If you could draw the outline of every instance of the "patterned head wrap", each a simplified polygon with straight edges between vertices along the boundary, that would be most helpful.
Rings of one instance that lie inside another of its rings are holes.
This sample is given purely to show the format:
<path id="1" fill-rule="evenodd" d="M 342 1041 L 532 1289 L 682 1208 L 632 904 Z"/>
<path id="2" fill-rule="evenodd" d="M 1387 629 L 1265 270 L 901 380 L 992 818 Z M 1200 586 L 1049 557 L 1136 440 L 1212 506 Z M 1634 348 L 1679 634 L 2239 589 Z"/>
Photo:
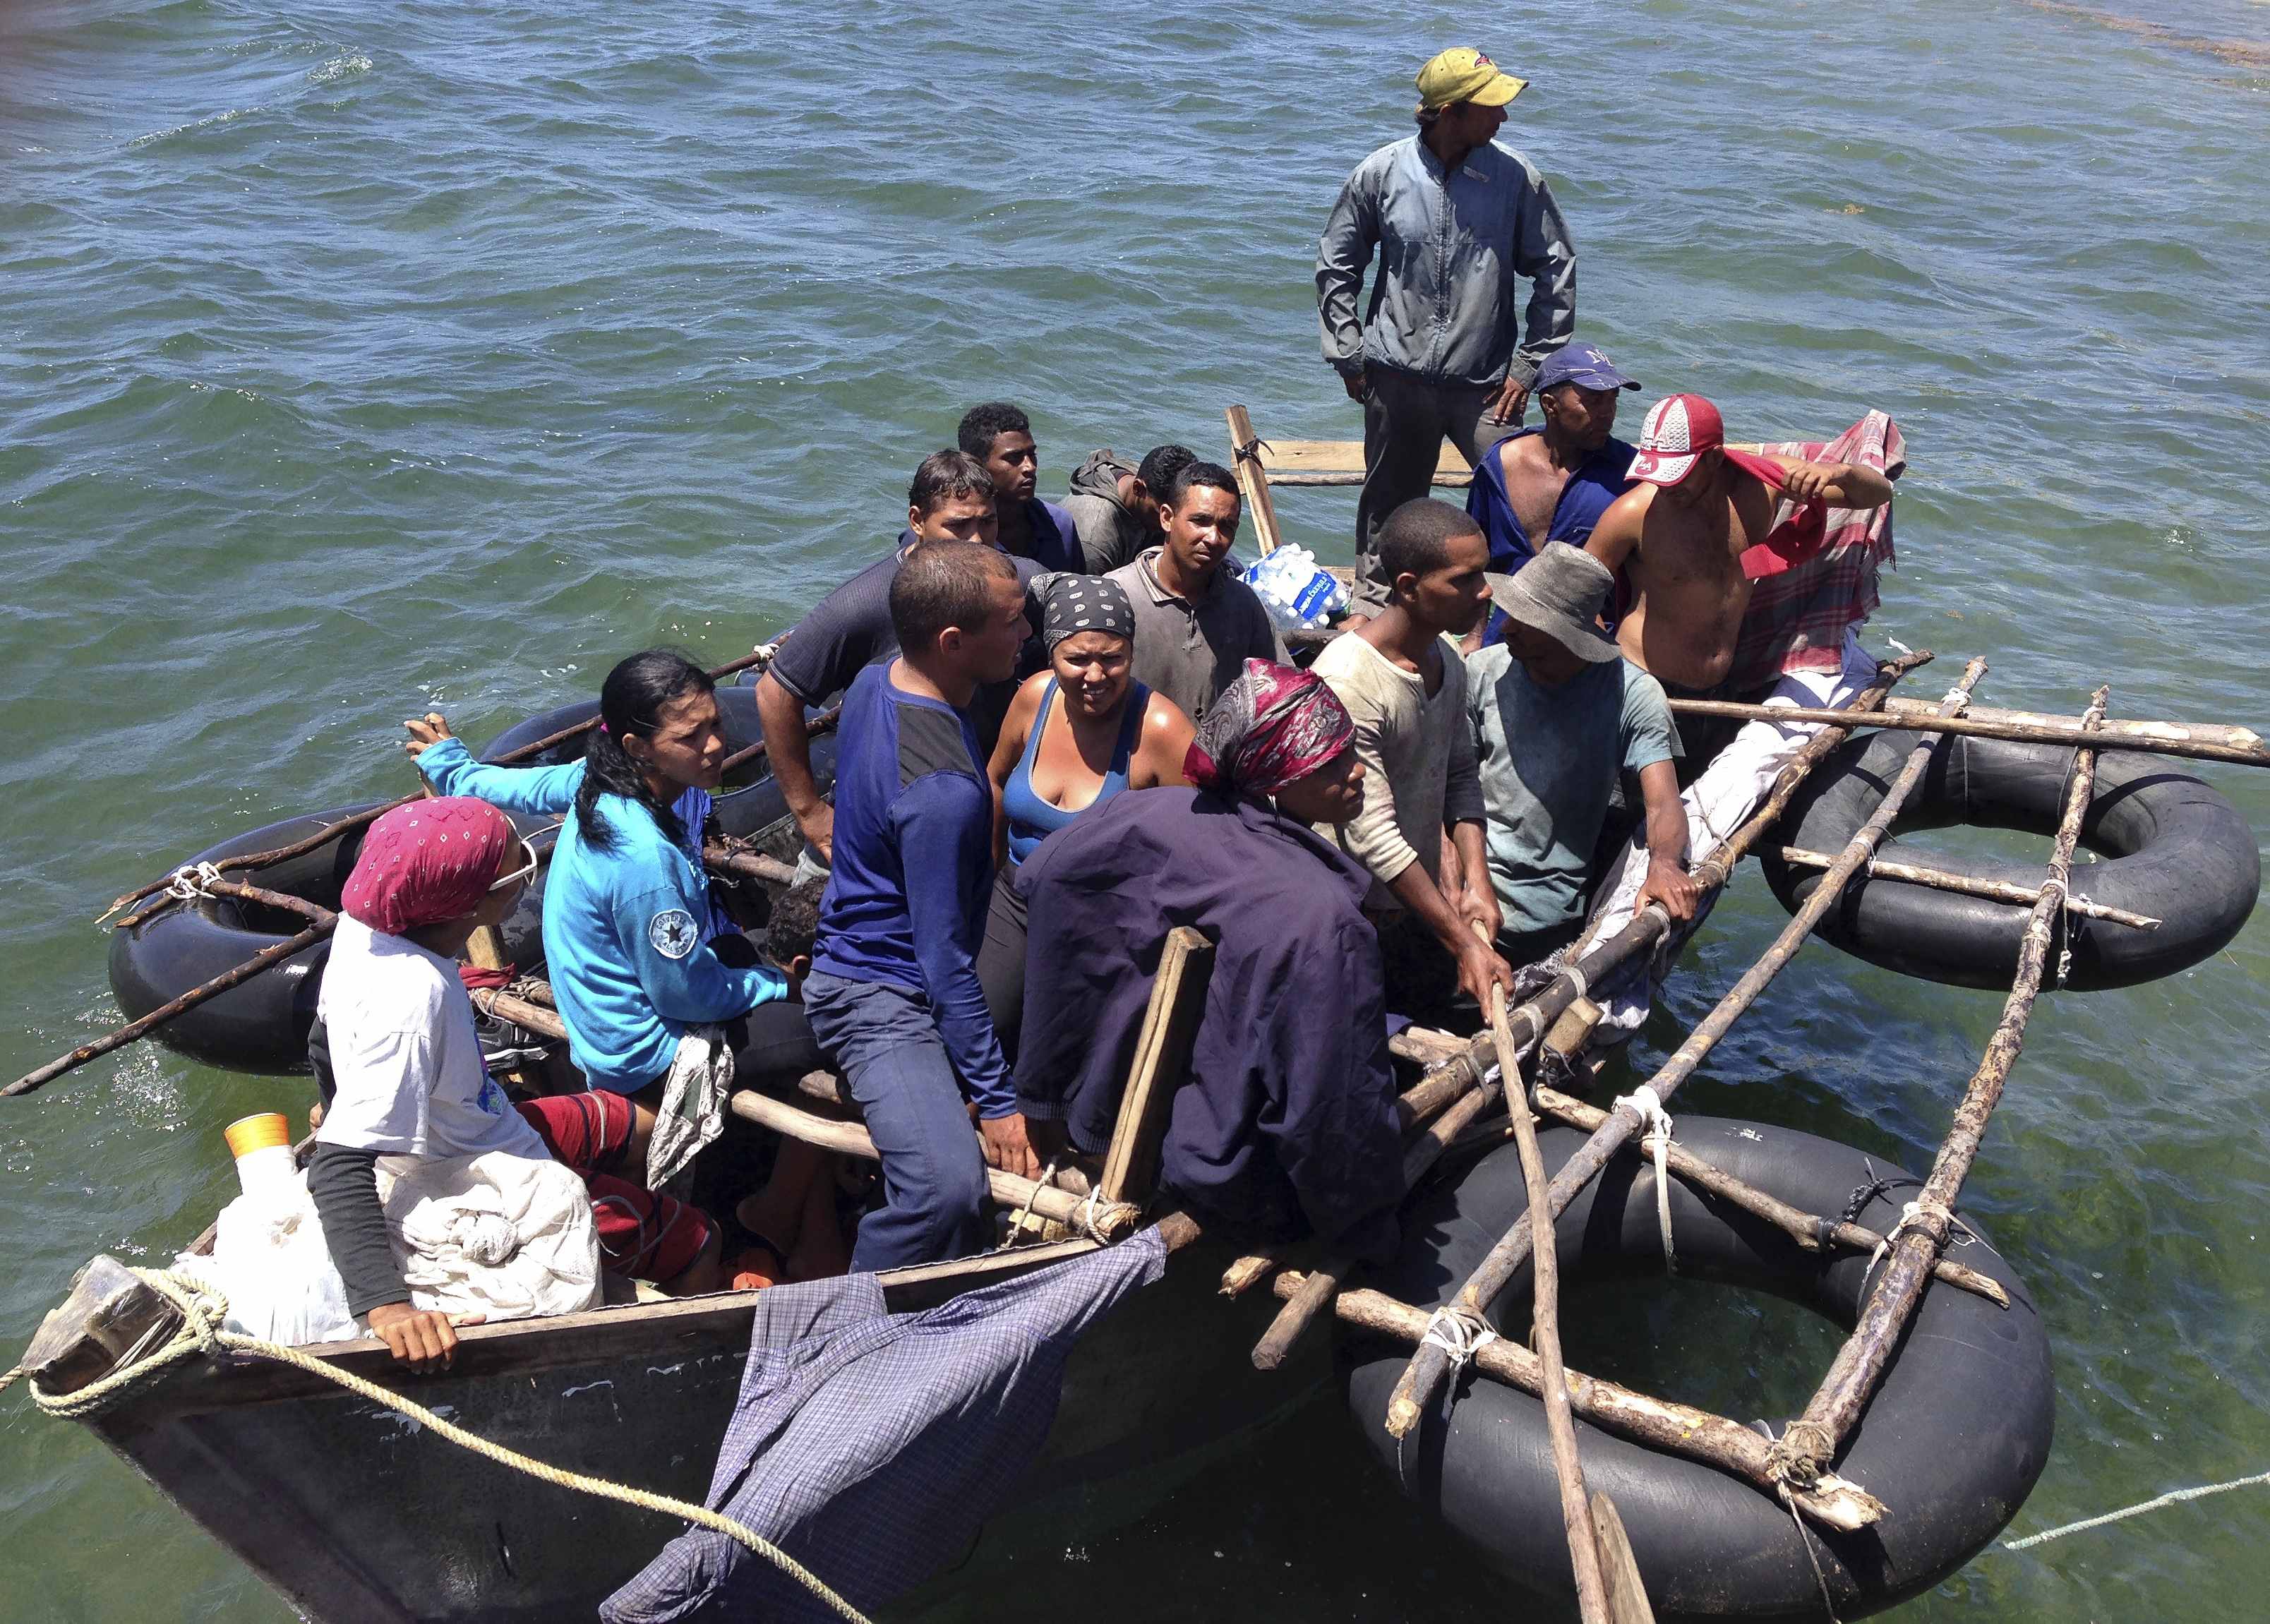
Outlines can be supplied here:
<path id="1" fill-rule="evenodd" d="M 1067 637 L 1084 632 L 1102 632 L 1132 641 L 1135 634 L 1135 618 L 1131 600 L 1121 584 L 1103 577 L 1067 572 L 1054 572 L 1035 580 L 1033 590 L 1042 604 L 1042 640 L 1050 654 Z"/>
<path id="2" fill-rule="evenodd" d="M 465 796 L 423 800 L 393 809 L 372 823 L 342 894 L 342 911 L 375 931 L 397 935 L 419 927 L 455 920 L 471 913 L 488 892 L 516 834 L 504 813 L 483 800 Z"/>
<path id="3" fill-rule="evenodd" d="M 1229 794 L 1272 795 L 1323 768 L 1352 745 L 1355 733 L 1348 712 L 1321 677 L 1287 665 L 1249 658 L 1240 677 L 1223 691 L 1200 723 L 1185 760 L 1184 774 L 1199 787 Z"/>

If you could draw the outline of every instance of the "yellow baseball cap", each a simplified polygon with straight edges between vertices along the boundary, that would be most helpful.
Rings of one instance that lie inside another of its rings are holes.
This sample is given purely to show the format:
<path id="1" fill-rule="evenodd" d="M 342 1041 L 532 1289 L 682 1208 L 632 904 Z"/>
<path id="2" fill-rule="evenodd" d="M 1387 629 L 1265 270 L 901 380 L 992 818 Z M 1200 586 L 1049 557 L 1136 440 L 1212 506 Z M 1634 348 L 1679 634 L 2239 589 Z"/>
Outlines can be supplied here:
<path id="1" fill-rule="evenodd" d="M 1486 56 L 1475 48 L 1461 47 L 1444 50 L 1428 61 L 1417 74 L 1415 82 L 1421 96 L 1421 110 L 1432 111 L 1465 100 L 1486 107 L 1502 107 L 1510 102 L 1527 86 L 1527 80 L 1504 73 Z"/>

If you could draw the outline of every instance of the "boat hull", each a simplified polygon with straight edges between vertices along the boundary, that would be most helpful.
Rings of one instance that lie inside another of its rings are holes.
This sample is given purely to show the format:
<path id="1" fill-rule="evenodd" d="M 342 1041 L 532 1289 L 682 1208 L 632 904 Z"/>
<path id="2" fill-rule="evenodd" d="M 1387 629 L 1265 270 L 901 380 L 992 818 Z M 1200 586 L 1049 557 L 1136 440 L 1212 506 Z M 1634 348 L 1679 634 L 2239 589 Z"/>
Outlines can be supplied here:
<path id="1" fill-rule="evenodd" d="M 283 1366 L 234 1361 L 198 1362 L 90 1423 L 112 1449 L 308 1618 L 331 1624 L 506 1623 L 587 1616 L 679 1531 L 669 1518 L 547 1484 L 460 1450 L 403 1416 Z M 383 1348 L 366 1342 L 321 1350 L 474 1433 L 556 1466 L 700 1502 L 741 1382 L 755 1293 L 471 1330 L 452 1374 L 422 1381 L 394 1376 Z M 1204 1242 L 1173 1258 L 1164 1279 L 1132 1296 L 1085 1337 L 1068 1366 L 1059 1413 L 1042 1452 L 999 1514 L 1015 1513 L 1023 1530 L 1037 1516 L 1109 1515 L 1116 1485 L 1145 1478 L 1154 1491 L 1160 1470 L 1265 1420 L 1326 1378 L 1322 1343 L 1297 1382 L 1255 1372 L 1246 1354 L 1275 1307 L 1263 1293 L 1230 1305 L 1215 1290 L 1225 1254 Z M 942 1279 L 924 1270 L 885 1279 L 892 1308 L 909 1310 L 1003 1276 L 1001 1265 Z M 1043 1247 L 1034 1264 L 1065 1255 Z"/>

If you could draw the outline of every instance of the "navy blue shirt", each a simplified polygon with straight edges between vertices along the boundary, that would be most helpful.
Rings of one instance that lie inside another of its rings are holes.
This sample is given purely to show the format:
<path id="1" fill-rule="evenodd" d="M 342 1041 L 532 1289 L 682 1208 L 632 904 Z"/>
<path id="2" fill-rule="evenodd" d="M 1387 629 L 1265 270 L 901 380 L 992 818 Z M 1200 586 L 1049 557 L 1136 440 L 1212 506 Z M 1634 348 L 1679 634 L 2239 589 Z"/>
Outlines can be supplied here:
<path id="1" fill-rule="evenodd" d="M 896 656 L 900 649 L 889 612 L 889 593 L 899 563 L 916 539 L 911 530 L 902 531 L 892 554 L 867 567 L 826 597 L 796 625 L 767 670 L 778 684 L 808 708 L 819 707 L 833 695 L 848 690 L 864 668 Z M 1013 679 L 981 688 L 973 704 L 981 744 L 989 753 L 1020 681 L 1045 662 L 1036 638 L 1029 641 Z M 1029 560 L 1011 556 L 1020 586 L 1027 588 L 1043 567 Z"/>
<path id="2" fill-rule="evenodd" d="M 1034 497 L 1025 503 L 1029 530 L 1029 553 L 1024 555 L 1041 571 L 1087 573 L 1086 555 L 1079 544 L 1075 522 L 1068 510 L 1057 504 Z"/>
<path id="3" fill-rule="evenodd" d="M 1524 428 L 1497 442 L 1484 454 L 1469 488 L 1465 511 L 1480 527 L 1489 546 L 1489 570 L 1508 575 L 1517 573 L 1546 541 L 1558 541 L 1583 549 L 1607 507 L 1633 486 L 1628 471 L 1636 449 L 1612 437 L 1571 474 L 1556 505 L 1545 538 L 1532 538 L 1514 512 L 1505 488 L 1499 449 L 1508 442 L 1543 432 L 1537 428 Z M 1504 616 L 1493 610 L 1484 644 L 1502 642 Z"/>
<path id="4" fill-rule="evenodd" d="M 1403 1187 L 1396 1089 L 1386 1042 L 1379 943 L 1361 909 L 1370 873 L 1301 825 L 1247 800 L 1231 801 L 1186 787 L 1124 791 L 1048 837 L 1017 872 L 1031 919 L 1016 1094 L 1028 1116 L 1062 1120 L 1075 1148 L 1099 1152 L 1108 1144 L 1168 931 L 1191 923 L 1216 944 L 1216 957 L 1192 1055 L 1191 1081 L 1175 1094 L 1162 1149 L 1161 1183 L 1202 1212 L 1241 1229 L 1277 1239 L 1309 1232 L 1371 1259 L 1391 1250 Z"/>
<path id="5" fill-rule="evenodd" d="M 1016 1109 L 1005 1063 L 973 963 L 987 916 L 992 881 L 993 797 L 969 715 L 952 706 L 897 688 L 886 662 L 862 670 L 844 701 L 836 761 L 832 870 L 821 902 L 812 968 L 849 981 L 886 983 L 926 996 L 950 1060 L 983 1117 L 1005 1116 Z"/>

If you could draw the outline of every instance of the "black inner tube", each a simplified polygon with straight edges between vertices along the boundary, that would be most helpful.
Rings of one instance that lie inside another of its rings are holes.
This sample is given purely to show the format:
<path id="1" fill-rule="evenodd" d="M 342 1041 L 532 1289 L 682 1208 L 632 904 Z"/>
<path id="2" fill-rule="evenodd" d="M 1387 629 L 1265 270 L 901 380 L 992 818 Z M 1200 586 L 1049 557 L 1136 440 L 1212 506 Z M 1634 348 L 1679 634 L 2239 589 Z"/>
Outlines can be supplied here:
<path id="1" fill-rule="evenodd" d="M 1927 1590 L 1959 1568 L 2014 1517 L 2046 1462 L 2054 1423 L 2052 1376 L 2045 1331 L 2036 1307 L 2005 1261 L 1981 1238 L 1952 1255 L 2000 1283 L 2014 1300 L 2009 1310 L 1939 1282 L 1931 1285 L 1890 1372 L 1835 1468 L 1884 1500 L 1891 1512 L 1877 1527 L 1854 1534 L 1799 1533 L 1787 1509 L 1747 1481 L 1577 1423 L 1588 1484 L 1616 1502 L 1659 1620 L 1821 1615 L 1823 1578 L 1840 1618 L 1876 1611 Z M 1540 1403 L 1491 1380 L 1465 1372 L 1409 1438 L 1398 1442 L 1383 1427 L 1387 1398 L 1409 1355 L 1408 1347 L 1357 1337 L 1344 1351 L 1350 1407 L 1373 1449 L 1411 1495 L 1439 1516 L 1492 1566 L 1531 1589 L 1569 1595 L 1569 1568 Z M 1857 1221 L 1888 1232 L 1918 1188 L 1912 1178 L 1851 1146 L 1764 1124 L 1682 1116 L 1675 1135 L 1689 1150 L 1805 1211 L 1835 1218 L 1858 1201 Z M 1866 1253 L 1808 1254 L 1780 1229 L 1692 1190 L 1673 1177 L 1671 1206 L 1680 1275 L 1765 1289 L 1850 1329 L 1872 1273 Z M 1429 1193 L 1408 1214 L 1403 1250 L 1379 1288 L 1424 1308 L 1444 1302 L 1527 1205 L 1517 1154 L 1509 1146 Z M 1651 1169 L 1621 1156 L 1569 1208 L 1555 1228 L 1565 1281 L 1661 1277 L 1664 1269 Z M 1526 1338 L 1526 1272 L 1490 1309 L 1500 1332 Z M 1539 1135 L 1548 1169 L 1559 1168 L 1586 1137 L 1558 1127 Z"/>
<path id="2" fill-rule="evenodd" d="M 2209 785 L 2146 753 L 2108 751 L 2101 753 L 2081 843 L 2103 860 L 2073 865 L 2073 894 L 2162 921 L 2152 930 L 2067 914 L 2052 945 L 2052 966 L 2066 964 L 2063 986 L 2079 991 L 2135 985 L 2188 969 L 2225 946 L 2245 923 L 2260 888 L 2260 860 L 2253 833 L 2236 807 Z M 2007 990 L 2014 975 L 2029 907 L 1862 874 L 1850 885 L 1817 929 L 1822 938 L 1872 964 L 1946 984 Z M 2065 746 L 1952 736 L 1943 743 L 1892 833 L 1970 825 L 2052 834 L 2061 812 L 2075 752 Z M 1821 870 L 1794 867 L 1778 856 L 1782 845 L 1835 855 L 1877 808 L 1919 734 L 1889 730 L 1847 739 L 1814 772 L 1762 855 L 1768 882 L 1785 908 L 1796 912 L 1820 885 Z M 2032 864 L 2006 864 L 1907 849 L 1888 840 L 1879 857 L 2016 885 L 2031 893 L 2042 884 L 2047 852 Z"/>

